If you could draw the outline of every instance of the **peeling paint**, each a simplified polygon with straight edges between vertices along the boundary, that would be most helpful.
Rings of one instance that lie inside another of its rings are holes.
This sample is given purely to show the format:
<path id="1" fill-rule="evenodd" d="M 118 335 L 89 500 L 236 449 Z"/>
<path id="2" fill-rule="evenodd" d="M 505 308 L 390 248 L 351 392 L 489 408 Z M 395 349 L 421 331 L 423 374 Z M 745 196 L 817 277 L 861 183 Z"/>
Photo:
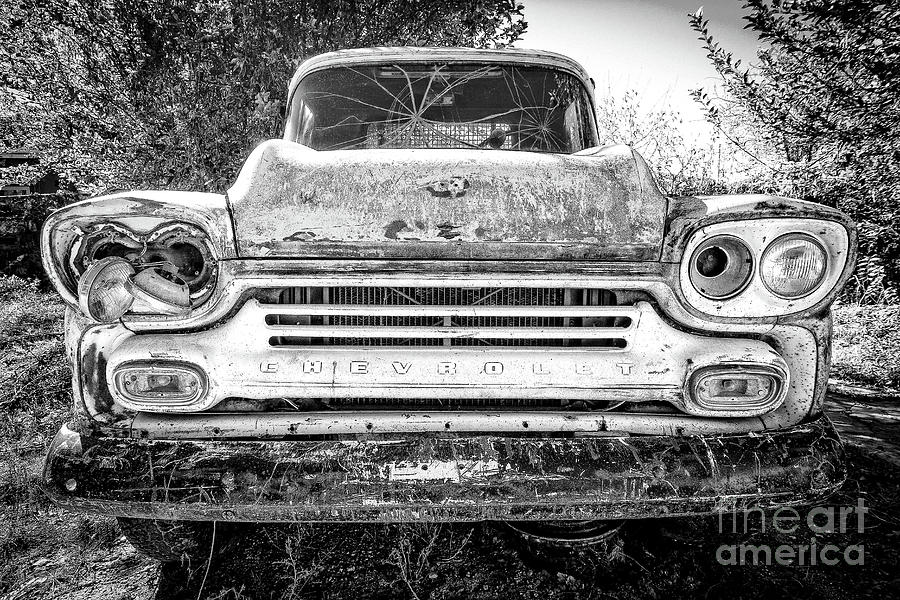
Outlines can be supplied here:
<path id="1" fill-rule="evenodd" d="M 495 152 L 479 150 L 352 150 L 317 152 L 293 143 L 275 140 L 263 143 L 251 154 L 228 195 L 233 209 L 240 256 L 261 256 L 261 248 L 267 248 L 266 256 L 316 255 L 322 244 L 342 244 L 348 257 L 365 247 L 377 255 L 399 257 L 497 257 L 493 243 L 525 243 L 522 257 L 560 255 L 560 244 L 588 244 L 582 251 L 591 258 L 656 259 L 661 249 L 666 200 L 655 186 L 645 162 L 635 160 L 629 147 L 615 146 L 576 155 L 556 155 L 522 152 Z M 293 237 L 300 226 L 315 236 Z M 429 246 L 412 242 L 454 242 Z M 315 202 L 308 201 L 315 191 Z"/>

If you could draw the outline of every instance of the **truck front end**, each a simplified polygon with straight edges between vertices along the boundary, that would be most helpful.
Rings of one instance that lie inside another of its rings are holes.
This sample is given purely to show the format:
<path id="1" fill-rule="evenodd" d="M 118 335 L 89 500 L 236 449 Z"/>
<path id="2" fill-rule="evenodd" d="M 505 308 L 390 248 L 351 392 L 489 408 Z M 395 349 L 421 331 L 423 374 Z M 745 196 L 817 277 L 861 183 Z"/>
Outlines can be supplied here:
<path id="1" fill-rule="evenodd" d="M 562 57 L 511 50 L 385 49 L 330 54 L 304 63 L 291 85 L 286 137 L 256 148 L 227 195 L 139 191 L 91 200 L 55 212 L 43 229 L 46 270 L 69 305 L 66 329 L 78 417 L 59 432 L 47 459 L 43 481 L 50 497 L 63 506 L 129 518 L 199 521 L 376 521 L 433 520 L 581 521 L 683 515 L 809 502 L 838 488 L 846 477 L 841 445 L 822 408 L 829 368 L 830 306 L 852 269 L 856 232 L 842 213 L 809 203 L 766 196 L 666 198 L 641 157 L 626 147 L 598 148 L 590 84 L 578 66 Z"/>

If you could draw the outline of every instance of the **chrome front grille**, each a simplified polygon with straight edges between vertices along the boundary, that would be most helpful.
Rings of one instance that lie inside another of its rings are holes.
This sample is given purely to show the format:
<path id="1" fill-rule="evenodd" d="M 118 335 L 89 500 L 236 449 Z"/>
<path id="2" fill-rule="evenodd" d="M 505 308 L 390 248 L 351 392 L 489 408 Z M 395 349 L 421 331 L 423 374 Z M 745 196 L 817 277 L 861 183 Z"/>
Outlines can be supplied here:
<path id="1" fill-rule="evenodd" d="M 632 327 L 632 309 L 619 304 L 619 295 L 613 291 L 600 289 L 516 287 L 477 288 L 453 287 L 402 287 L 343 286 L 288 288 L 279 293 L 277 304 L 265 304 L 265 323 L 272 334 L 269 341 L 272 346 L 521 346 L 625 348 L 628 343 L 627 331 Z M 634 300 L 632 293 L 624 296 L 631 305 Z"/>

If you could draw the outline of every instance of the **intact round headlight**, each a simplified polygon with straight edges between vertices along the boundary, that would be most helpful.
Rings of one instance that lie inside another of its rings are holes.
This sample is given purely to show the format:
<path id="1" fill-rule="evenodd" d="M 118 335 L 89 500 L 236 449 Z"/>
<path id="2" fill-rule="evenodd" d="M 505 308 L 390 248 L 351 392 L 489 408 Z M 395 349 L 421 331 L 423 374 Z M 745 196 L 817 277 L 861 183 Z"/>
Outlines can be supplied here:
<path id="1" fill-rule="evenodd" d="M 778 238 L 767 247 L 762 256 L 760 271 L 762 282 L 771 293 L 782 298 L 791 299 L 799 298 L 807 295 L 817 288 L 823 280 L 826 272 L 827 256 L 822 246 L 809 235 L 799 234 L 785 234 Z"/>
<path id="2" fill-rule="evenodd" d="M 125 283 L 135 274 L 135 270 L 129 262 L 123 258 L 117 257 L 106 257 L 92 264 L 81 276 L 78 283 L 78 300 L 80 309 L 85 315 L 98 322 L 105 323 L 114 322 L 123 316 L 130 308 L 134 299 L 125 287 Z"/>
<path id="3" fill-rule="evenodd" d="M 689 278 L 694 288 L 705 297 L 716 300 L 729 298 L 741 292 L 749 282 L 753 266 L 752 256 L 748 248 L 739 238 L 728 235 L 721 235 L 710 238 L 699 245 L 690 258 Z"/>

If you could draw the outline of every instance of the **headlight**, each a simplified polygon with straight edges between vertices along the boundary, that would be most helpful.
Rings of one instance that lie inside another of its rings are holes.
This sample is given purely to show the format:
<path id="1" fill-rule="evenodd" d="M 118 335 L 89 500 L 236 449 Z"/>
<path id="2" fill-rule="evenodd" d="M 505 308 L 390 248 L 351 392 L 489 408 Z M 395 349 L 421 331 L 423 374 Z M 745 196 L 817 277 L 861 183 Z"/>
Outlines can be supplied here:
<path id="1" fill-rule="evenodd" d="M 154 313 L 169 315 L 184 315 L 190 311 L 190 294 L 188 285 L 178 276 L 178 267 L 167 262 L 160 265 L 146 268 L 125 282 L 125 289 L 138 301 L 147 307 Z"/>
<path id="2" fill-rule="evenodd" d="M 126 289 L 126 282 L 135 274 L 135 270 L 129 262 L 123 258 L 117 257 L 106 257 L 92 264 L 81 277 L 78 283 L 78 299 L 79 307 L 84 314 L 94 320 L 103 323 L 114 322 L 123 316 L 132 305 L 134 298 Z"/>
<path id="3" fill-rule="evenodd" d="M 760 270 L 762 282 L 770 292 L 779 297 L 790 299 L 798 298 L 808 295 L 820 285 L 825 276 L 827 264 L 827 255 L 821 245 L 808 235 L 802 234 L 787 234 L 778 238 L 767 247 L 762 256 Z"/>
<path id="4" fill-rule="evenodd" d="M 691 256 L 689 275 L 691 283 L 697 291 L 707 298 L 718 300 L 734 296 L 745 288 L 750 279 L 753 263 L 751 252 L 741 240 L 733 236 L 721 235 L 710 238 L 699 245 Z"/>

